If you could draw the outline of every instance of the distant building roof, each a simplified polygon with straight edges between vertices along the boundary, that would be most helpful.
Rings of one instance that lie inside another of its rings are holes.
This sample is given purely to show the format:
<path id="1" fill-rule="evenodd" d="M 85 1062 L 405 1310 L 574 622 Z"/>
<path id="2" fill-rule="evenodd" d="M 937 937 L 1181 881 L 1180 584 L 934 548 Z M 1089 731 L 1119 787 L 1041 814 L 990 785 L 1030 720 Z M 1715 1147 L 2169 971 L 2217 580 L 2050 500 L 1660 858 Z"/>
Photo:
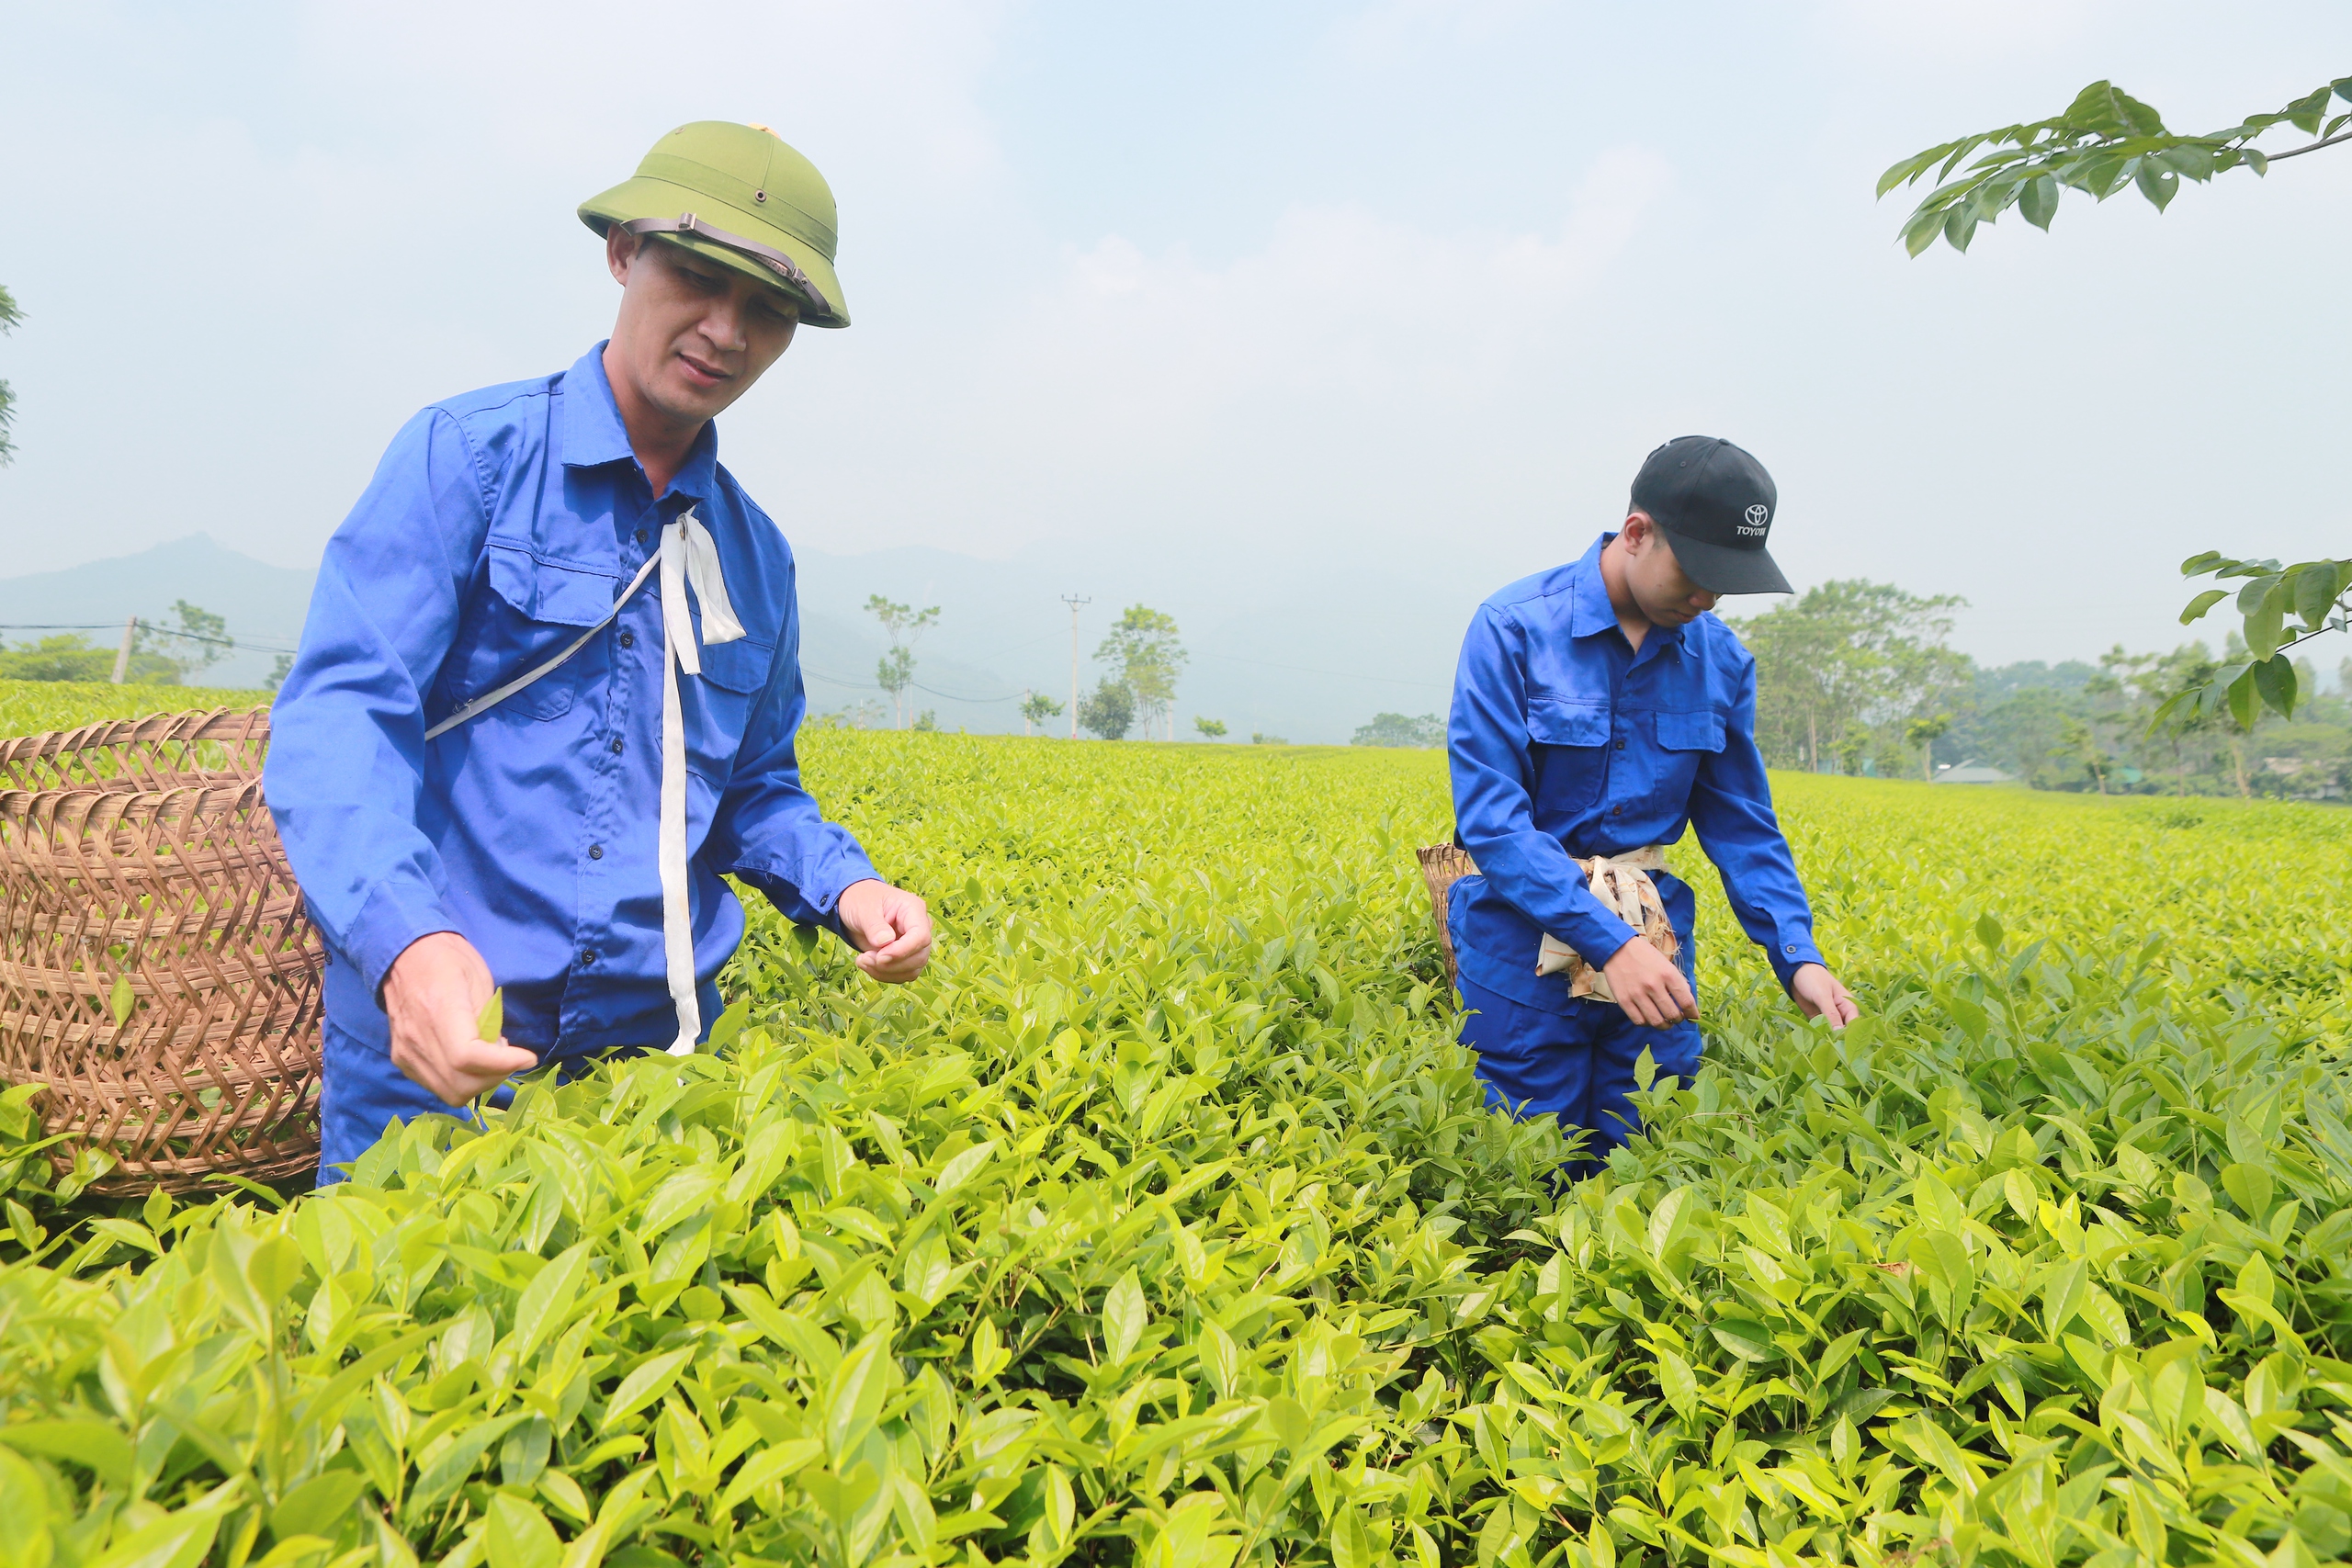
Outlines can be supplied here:
<path id="1" fill-rule="evenodd" d="M 1935 775 L 1933 782 L 1937 784 L 1994 784 L 2014 782 L 2013 776 L 1997 768 L 1973 764 L 1945 767 Z"/>

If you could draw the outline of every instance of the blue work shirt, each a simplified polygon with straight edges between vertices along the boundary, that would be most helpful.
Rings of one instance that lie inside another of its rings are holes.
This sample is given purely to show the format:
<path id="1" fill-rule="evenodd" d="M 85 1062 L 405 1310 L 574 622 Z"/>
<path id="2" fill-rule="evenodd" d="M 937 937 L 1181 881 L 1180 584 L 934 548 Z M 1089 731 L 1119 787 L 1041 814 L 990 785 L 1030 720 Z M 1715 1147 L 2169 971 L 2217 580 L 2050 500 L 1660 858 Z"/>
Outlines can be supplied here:
<path id="1" fill-rule="evenodd" d="M 716 458 L 715 427 L 706 427 L 666 493 L 657 500 L 634 457 L 603 367 L 601 343 L 565 373 L 469 393 L 425 409 L 397 434 L 364 496 L 327 546 L 296 660 L 276 702 L 265 789 L 294 872 L 329 953 L 324 1001 L 330 1022 L 380 1051 L 390 1046 L 379 990 L 394 959 L 420 936 L 453 931 L 477 947 L 503 992 L 506 1038 L 544 1056 L 670 1043 L 677 1026 L 665 973 L 657 853 L 663 644 L 661 604 L 651 581 L 559 670 L 429 743 L 424 731 L 468 701 L 551 658 L 605 615 L 678 514 L 692 506 L 713 537 L 743 638 L 701 647 L 702 676 L 682 675 L 694 952 L 706 1026 L 718 1013 L 715 975 L 741 941 L 744 915 L 722 872 L 759 888 L 796 922 L 833 926 L 842 890 L 876 873 L 851 834 L 825 821 L 801 781 L 794 738 L 804 713 L 794 560 L 784 536 Z"/>
<path id="2" fill-rule="evenodd" d="M 1461 973 L 1498 994 L 1557 1013 L 1572 1009 L 1566 975 L 1535 975 L 1542 936 L 1548 931 L 1598 968 L 1636 933 L 1591 894 L 1578 859 L 1674 843 L 1690 824 L 1718 869 L 1732 908 L 1749 936 L 1766 950 L 1783 986 L 1799 964 L 1819 962 L 1806 897 L 1771 806 L 1764 764 L 1755 741 L 1755 661 L 1728 626 L 1710 612 L 1679 628 L 1652 627 L 1636 651 L 1623 634 L 1600 575 L 1605 533 L 1577 561 L 1512 583 L 1482 604 L 1464 639 L 1452 705 L 1448 739 L 1458 840 L 1481 873 L 1455 883 L 1449 919 Z M 1687 953 L 1695 903 L 1688 885 L 1670 875 L 1653 875 Z"/>

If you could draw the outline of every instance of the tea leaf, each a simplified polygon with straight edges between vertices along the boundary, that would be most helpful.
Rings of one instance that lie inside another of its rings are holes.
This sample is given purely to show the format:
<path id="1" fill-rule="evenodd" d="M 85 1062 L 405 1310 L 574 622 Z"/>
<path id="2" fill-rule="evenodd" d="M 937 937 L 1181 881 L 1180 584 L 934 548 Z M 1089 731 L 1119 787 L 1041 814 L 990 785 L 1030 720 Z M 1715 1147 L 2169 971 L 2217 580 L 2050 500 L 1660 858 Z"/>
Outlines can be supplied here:
<path id="1" fill-rule="evenodd" d="M 689 1348 L 650 1358 L 634 1369 L 620 1383 L 606 1408 L 600 1429 L 607 1431 L 621 1421 L 651 1404 L 668 1392 L 695 1353 Z"/>
<path id="2" fill-rule="evenodd" d="M 503 1491 L 491 1500 L 484 1537 L 486 1553 L 492 1568 L 562 1568 L 562 1547 L 540 1510 L 527 1501 Z"/>
<path id="3" fill-rule="evenodd" d="M 1136 1270 L 1130 1268 L 1111 1289 L 1105 1300 L 1102 1315 L 1107 1359 L 1114 1364 L 1124 1363 L 1133 1353 L 1146 1324 L 1147 1314 L 1140 1283 Z"/>

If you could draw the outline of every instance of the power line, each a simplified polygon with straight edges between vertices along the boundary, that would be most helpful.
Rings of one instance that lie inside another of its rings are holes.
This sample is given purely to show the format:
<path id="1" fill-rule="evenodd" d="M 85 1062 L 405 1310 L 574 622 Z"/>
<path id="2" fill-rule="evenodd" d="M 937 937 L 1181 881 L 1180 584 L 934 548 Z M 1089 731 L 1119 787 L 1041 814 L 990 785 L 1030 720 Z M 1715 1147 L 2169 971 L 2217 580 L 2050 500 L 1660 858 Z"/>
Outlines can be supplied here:
<path id="1" fill-rule="evenodd" d="M 214 637 L 189 632 L 171 630 L 141 622 L 143 627 L 155 636 L 253 651 L 292 653 L 299 650 L 295 648 L 246 639 Z M 120 623 L 103 623 L 59 624 L 0 624 L 0 631 L 56 630 L 114 630 Z"/>
<path id="2" fill-rule="evenodd" d="M 1017 693 L 1001 696 L 983 697 L 946 692 L 917 682 L 909 682 L 915 689 L 951 700 L 986 705 L 1017 700 L 1021 694 Z M 876 691 L 888 691 L 878 683 L 852 681 L 815 670 L 804 664 L 802 673 L 846 688 Z"/>

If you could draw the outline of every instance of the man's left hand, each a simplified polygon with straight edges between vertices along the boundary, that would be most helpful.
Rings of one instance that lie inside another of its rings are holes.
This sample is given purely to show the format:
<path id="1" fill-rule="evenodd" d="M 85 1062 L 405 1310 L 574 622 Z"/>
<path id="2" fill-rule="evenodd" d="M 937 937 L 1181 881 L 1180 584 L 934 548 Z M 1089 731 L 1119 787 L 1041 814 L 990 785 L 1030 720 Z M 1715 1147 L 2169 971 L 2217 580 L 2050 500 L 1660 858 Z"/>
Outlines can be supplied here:
<path id="1" fill-rule="evenodd" d="M 837 905 L 842 931 L 860 951 L 854 962 L 870 977 L 887 983 L 904 983 L 917 977 L 926 965 L 933 947 L 933 925 L 924 899 L 913 894 L 874 878 L 854 883 L 842 893 Z"/>
<path id="2" fill-rule="evenodd" d="M 1849 991 L 1824 965 L 1811 963 L 1800 965 L 1792 975 L 1788 987 L 1789 993 L 1808 1018 L 1826 1018 L 1833 1028 L 1841 1029 L 1859 1016 L 1859 1010 Z"/>

